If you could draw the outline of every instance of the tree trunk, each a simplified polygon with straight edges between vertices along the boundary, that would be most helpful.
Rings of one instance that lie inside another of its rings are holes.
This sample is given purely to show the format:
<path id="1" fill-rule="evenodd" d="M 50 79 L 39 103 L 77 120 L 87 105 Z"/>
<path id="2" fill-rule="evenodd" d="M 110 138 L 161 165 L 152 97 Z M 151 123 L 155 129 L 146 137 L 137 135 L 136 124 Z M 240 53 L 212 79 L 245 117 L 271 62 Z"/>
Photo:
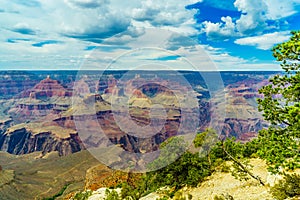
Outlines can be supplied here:
<path id="1" fill-rule="evenodd" d="M 256 180 L 259 181 L 260 184 L 264 186 L 265 186 L 265 184 L 261 179 L 259 176 L 256 176 L 244 166 L 241 162 L 234 158 L 231 154 L 227 152 L 224 146 L 224 142 L 222 145 L 222 148 L 225 154 L 235 163 L 239 166 L 240 166 L 243 171 Z"/>

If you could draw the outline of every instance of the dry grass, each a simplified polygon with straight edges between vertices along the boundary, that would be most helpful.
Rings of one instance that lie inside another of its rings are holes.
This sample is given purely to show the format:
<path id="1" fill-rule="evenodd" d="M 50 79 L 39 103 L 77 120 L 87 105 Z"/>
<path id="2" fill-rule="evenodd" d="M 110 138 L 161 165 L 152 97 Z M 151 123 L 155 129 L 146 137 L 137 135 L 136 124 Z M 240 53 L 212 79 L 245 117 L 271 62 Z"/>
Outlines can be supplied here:
<path id="1" fill-rule="evenodd" d="M 82 151 L 71 155 L 63 157 L 58 157 L 58 155 L 54 153 L 43 158 L 40 158 L 40 152 L 37 152 L 30 154 L 18 156 L 9 154 L 4 152 L 0 152 L 0 164 L 3 168 L 5 174 L 1 176 L 1 183 L 8 183 L 1 187 L 0 188 L 0 199 L 20 199 L 18 200 L 27 199 L 42 199 L 46 197 L 50 197 L 58 193 L 65 185 L 70 184 L 67 188 L 64 194 L 65 195 L 71 192 L 76 191 L 83 190 L 84 186 L 86 171 L 91 167 L 99 165 L 99 162 L 86 151 Z M 7 173 L 14 171 L 14 177 L 12 181 L 12 175 Z"/>

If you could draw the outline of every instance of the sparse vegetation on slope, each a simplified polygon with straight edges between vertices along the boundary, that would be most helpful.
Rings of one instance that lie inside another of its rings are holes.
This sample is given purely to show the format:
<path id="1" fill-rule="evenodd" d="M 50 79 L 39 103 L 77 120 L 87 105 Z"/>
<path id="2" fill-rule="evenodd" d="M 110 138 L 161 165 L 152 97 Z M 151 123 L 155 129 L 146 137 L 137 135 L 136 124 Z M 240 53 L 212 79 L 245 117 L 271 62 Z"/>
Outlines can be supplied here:
<path id="1" fill-rule="evenodd" d="M 293 197 L 293 198 L 298 199 L 300 198 L 300 175 L 296 174 L 286 174 L 284 179 L 281 180 L 271 188 L 271 192 L 274 198 L 278 200 L 282 200 Z"/>

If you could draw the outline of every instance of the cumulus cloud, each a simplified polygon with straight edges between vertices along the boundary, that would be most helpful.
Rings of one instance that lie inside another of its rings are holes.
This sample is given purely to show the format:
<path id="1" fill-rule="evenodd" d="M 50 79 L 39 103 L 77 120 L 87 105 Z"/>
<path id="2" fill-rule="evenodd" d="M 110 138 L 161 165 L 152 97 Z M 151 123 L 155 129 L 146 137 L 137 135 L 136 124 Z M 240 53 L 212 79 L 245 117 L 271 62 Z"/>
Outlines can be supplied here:
<path id="1" fill-rule="evenodd" d="M 239 32 L 243 34 L 260 33 L 267 28 L 268 24 L 266 22 L 267 19 L 266 14 L 267 10 L 267 6 L 263 1 L 259 0 L 236 0 L 234 4 L 238 11 L 242 12 L 241 18 L 236 21 L 236 26 Z"/>
<path id="2" fill-rule="evenodd" d="M 129 41 L 144 34 L 143 28 L 159 27 L 175 29 L 172 31 L 181 31 L 190 34 L 195 34 L 196 30 L 193 26 L 195 25 L 194 16 L 196 11 L 185 9 L 186 3 L 194 3 L 199 1 L 197 0 L 190 0 L 187 2 L 169 0 L 163 3 L 157 0 L 148 0 L 140 2 L 130 2 L 125 6 L 120 5 L 116 0 L 65 0 L 65 3 L 70 7 L 60 11 L 55 11 L 57 16 L 62 16 L 59 21 L 62 21 L 62 26 L 61 35 L 68 37 L 96 43 L 113 43 L 120 42 L 120 44 L 124 44 L 124 42 Z M 74 8 L 74 6 L 84 8 L 90 8 L 92 3 L 100 7 L 92 7 L 95 9 L 77 9 L 75 14 L 70 9 Z"/>
<path id="3" fill-rule="evenodd" d="M 122 33 L 129 34 L 134 37 L 140 33 L 133 32 L 135 31 L 131 26 L 131 19 L 128 14 L 118 8 L 111 6 L 107 0 L 69 0 L 62 3 L 56 0 L 56 3 L 49 2 L 45 2 L 44 7 L 51 10 L 50 15 L 54 19 L 50 21 L 54 22 L 52 27 L 56 29 L 55 31 L 64 37 L 69 38 L 90 42 L 99 43 L 103 42 L 104 39 L 109 38 Z M 56 10 L 57 4 L 60 4 L 60 8 Z M 96 5 L 98 7 L 92 7 L 92 5 Z M 94 8 L 92 9 L 82 9 L 84 8 Z M 76 5 L 70 5 L 71 2 Z"/>
<path id="4" fill-rule="evenodd" d="M 267 5 L 263 1 L 259 0 L 235 0 L 234 5 L 241 14 L 240 18 L 234 21 L 230 16 L 222 17 L 220 22 L 215 23 L 209 22 L 211 21 L 206 21 L 202 23 L 203 28 L 202 31 L 204 31 L 209 39 L 214 40 L 226 40 L 226 39 L 242 35 L 254 34 L 255 33 L 260 33 L 267 28 L 268 24 L 266 23 L 267 17 L 266 18 Z"/>
<path id="5" fill-rule="evenodd" d="M 159 46 L 162 41 L 153 39 L 166 36 L 154 33 L 150 36 L 144 37 L 145 29 L 156 27 L 163 29 L 174 28 L 178 31 L 191 33 L 195 33 L 196 29 L 193 27 L 195 23 L 194 18 L 195 11 L 186 9 L 185 6 L 190 3 L 194 3 L 197 1 L 193 0 L 182 2 L 181 0 L 169 1 L 163 3 L 157 0 L 155 2 L 158 6 L 157 15 L 150 16 L 146 21 L 141 19 L 134 11 L 140 8 L 149 13 L 147 10 L 151 10 L 151 6 L 141 6 L 145 1 L 134 0 L 127 2 L 116 0 L 55 0 L 47 1 L 41 0 L 39 7 L 29 7 L 19 3 L 13 3 L 8 0 L 5 3 L 5 13 L 0 13 L 5 17 L 0 20 L 3 27 L 11 27 L 0 31 L 0 39 L 6 43 L 0 47 L 5 47 L 5 54 L 29 54 L 36 58 L 36 62 L 32 62 L 32 66 L 50 66 L 60 61 L 60 65 L 69 66 L 69 55 L 82 56 L 95 47 L 95 51 L 99 51 L 102 57 L 108 57 L 113 58 L 121 53 L 125 51 L 143 46 Z M 44 62 L 44 58 L 56 53 L 62 57 L 58 58 L 54 57 L 48 62 Z M 19 33 L 26 34 L 29 41 L 19 40 L 20 36 Z M 7 9 L 10 10 L 17 9 L 21 14 L 6 13 Z M 22 60 L 22 57 L 18 56 L 20 63 L 29 61 Z M 27 22 L 17 26 L 18 22 Z M 26 66 L 31 66 L 27 62 Z M 14 51 L 18 48 L 18 52 Z M 39 59 L 40 65 L 37 63 Z"/>
<path id="6" fill-rule="evenodd" d="M 201 2 L 201 0 L 197 1 L 193 0 L 185 1 L 174 1 L 168 0 L 163 2 L 163 3 L 159 0 L 144 0 L 146 1 L 142 1 L 141 6 L 138 8 L 133 9 L 132 14 L 133 19 L 139 21 L 147 21 L 154 26 L 167 26 L 171 25 L 174 26 L 178 26 L 192 18 L 196 12 L 197 11 L 189 10 L 185 9 L 185 5 L 192 4 L 197 2 Z"/>
<path id="7" fill-rule="evenodd" d="M 183 47 L 190 48 L 188 47 L 192 47 L 197 44 L 197 42 L 191 38 L 187 37 L 177 34 L 172 34 L 168 41 L 166 45 L 166 49 L 171 50 L 173 51 Z"/>
<path id="8" fill-rule="evenodd" d="M 237 34 L 235 30 L 235 25 L 232 21 L 232 18 L 229 16 L 226 17 L 222 17 L 220 23 L 214 23 L 207 21 L 206 20 L 203 24 L 203 29 L 206 33 L 209 39 L 220 40 L 224 40 L 230 37 L 238 35 Z"/>
<path id="9" fill-rule="evenodd" d="M 105 16 L 101 21 L 100 19 L 101 23 L 90 24 L 89 26 L 83 27 L 80 29 L 67 31 L 66 33 L 63 33 L 63 35 L 69 37 L 93 42 L 98 43 L 102 42 L 105 39 L 111 37 L 115 35 L 123 32 L 127 30 L 130 25 L 130 20 L 116 15 Z"/>
<path id="10" fill-rule="evenodd" d="M 271 30 L 279 30 L 281 25 L 286 25 L 286 22 L 279 20 L 292 15 L 298 12 L 296 5 L 300 3 L 300 0 L 294 0 L 286 2 L 287 1 L 275 0 L 262 1 L 260 0 L 236 0 L 233 4 L 234 6 L 241 14 L 237 19 L 233 19 L 229 17 L 222 17 L 219 22 L 213 23 L 209 21 L 204 21 L 202 24 L 202 31 L 206 33 L 207 37 L 212 40 L 223 40 L 239 36 L 253 36 L 265 33 Z"/>
<path id="11" fill-rule="evenodd" d="M 27 66 L 68 66 L 76 65 L 70 60 L 78 60 L 94 49 L 99 52 L 99 57 L 109 61 L 127 50 L 132 49 L 151 46 L 186 53 L 192 53 L 196 62 L 200 57 L 196 47 L 199 41 L 188 40 L 185 36 L 197 37 L 198 31 L 194 17 L 198 10 L 186 9 L 186 5 L 201 2 L 197 0 L 167 0 L 163 2 L 158 0 L 147 0 L 143 1 L 137 0 L 124 1 L 116 0 L 30 0 L 26 1 L 18 0 L 4 0 L 3 8 L 6 8 L 1 13 L 2 18 L 0 18 L 1 26 L 6 28 L 0 29 L 0 40 L 7 42 L 0 44 L 0 55 L 16 55 L 11 59 L 12 63 L 17 55 L 20 66 L 24 60 Z M 246 24 L 248 23 L 252 31 L 258 33 L 265 25 L 269 19 L 276 19 L 296 12 L 293 5 L 283 7 L 288 14 L 279 15 L 279 8 L 271 7 L 268 2 L 256 11 L 251 3 L 246 6 L 245 0 L 236 0 L 236 8 L 231 1 L 231 8 L 239 9 L 243 13 L 240 17 L 236 18 L 225 15 L 219 21 L 205 22 L 202 27 L 209 37 L 224 40 L 230 37 L 243 37 L 248 36 Z M 232 57 L 224 52 L 213 55 L 216 60 L 224 63 L 226 59 L 231 66 L 244 60 Z M 177 35 L 163 33 L 156 30 L 165 30 L 177 32 Z M 246 45 L 245 41 L 237 39 L 236 44 Z M 22 54 L 31 55 L 31 59 L 23 59 Z M 147 34 L 148 29 L 154 27 L 158 29 Z M 252 26 L 252 22 L 263 22 Z M 209 47 L 208 50 L 215 51 L 214 47 Z M 15 10 L 19 13 L 10 13 Z M 226 1 L 225 9 L 228 2 Z"/>
<path id="12" fill-rule="evenodd" d="M 259 49 L 266 50 L 271 49 L 274 45 L 285 41 L 289 39 L 290 37 L 290 32 L 288 31 L 284 31 L 282 32 L 278 32 L 270 33 L 259 36 L 257 36 L 242 38 L 235 40 L 235 43 L 241 45 L 245 45 L 254 46 Z"/>

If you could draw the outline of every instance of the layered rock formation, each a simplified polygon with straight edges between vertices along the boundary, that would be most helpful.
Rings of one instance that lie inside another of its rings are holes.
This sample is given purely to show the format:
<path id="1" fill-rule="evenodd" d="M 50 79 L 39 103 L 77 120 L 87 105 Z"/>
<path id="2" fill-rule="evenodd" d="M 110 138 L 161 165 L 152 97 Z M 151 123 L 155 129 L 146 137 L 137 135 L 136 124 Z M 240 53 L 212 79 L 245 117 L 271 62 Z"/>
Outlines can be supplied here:
<path id="1" fill-rule="evenodd" d="M 38 80 L 34 79 L 32 74 L 31 74 L 24 72 L 8 72 L 10 73 L 4 72 L 0 72 L 0 98 L 7 99 L 11 98 L 27 89 L 34 87 L 34 85 L 38 83 Z"/>
<path id="2" fill-rule="evenodd" d="M 59 97 L 71 97 L 73 92 L 69 91 L 60 84 L 59 81 L 51 79 L 50 76 L 47 76 L 47 78 L 41 81 L 37 84 L 31 89 L 27 90 L 21 94 L 21 97 L 25 98 L 28 97 L 35 99 L 45 99 L 50 98 L 54 96 Z"/>
<path id="3" fill-rule="evenodd" d="M 248 141 L 257 136 L 258 131 L 263 129 L 267 127 L 267 123 L 265 122 L 261 119 L 256 118 L 242 119 L 236 119 L 226 118 L 224 124 L 222 132 L 222 134 L 226 136 L 226 137 L 230 137 L 233 136 L 237 138 L 237 140 L 245 142 L 246 141 Z"/>
<path id="4" fill-rule="evenodd" d="M 150 152 L 157 149 L 161 143 L 169 137 L 177 135 L 182 117 L 181 102 L 185 102 L 192 114 L 193 109 L 198 109 L 200 113 L 200 119 L 194 119 L 190 115 L 190 124 L 194 123 L 198 120 L 200 125 L 199 131 L 204 130 L 212 118 L 210 108 L 225 106 L 226 113 L 224 119 L 219 119 L 222 127 L 221 133 L 227 137 L 234 136 L 243 142 L 255 136 L 259 130 L 267 126 L 258 112 L 255 98 L 260 97 L 257 93 L 258 85 L 268 83 L 262 81 L 258 82 L 253 81 L 226 85 L 226 102 L 222 102 L 218 99 L 213 99 L 211 103 L 207 102 L 208 91 L 196 84 L 195 91 L 191 96 L 198 98 L 198 105 L 185 96 L 179 95 L 175 92 L 184 93 L 191 90 L 175 82 L 163 80 L 157 77 L 152 78 L 150 82 L 138 75 L 134 78 L 119 84 L 113 76 L 108 76 L 99 81 L 90 80 L 85 77 L 78 81 L 69 84 L 77 87 L 78 91 L 69 89 L 59 82 L 48 77 L 37 84 L 31 89 L 27 89 L 19 95 L 14 100 L 10 109 L 3 109 L 5 120 L 1 123 L 0 142 L 0 149 L 15 154 L 23 154 L 38 151 L 46 152 L 59 151 L 59 155 L 66 155 L 85 148 L 81 141 L 88 147 L 95 147 L 110 142 L 122 147 L 125 151 L 143 153 Z M 128 132 L 132 125 L 123 121 L 124 127 L 120 127 L 120 121 L 116 120 L 112 108 L 111 102 L 114 102 L 119 115 L 125 119 L 128 111 L 132 121 L 140 126 L 146 126 L 150 124 L 150 110 L 153 104 L 163 105 L 167 115 L 166 123 L 162 127 L 155 135 L 143 138 Z M 85 134 L 77 133 L 78 125 L 83 122 L 88 128 Z M 129 111 L 122 103 L 130 104 Z M 101 91 L 102 95 L 89 93 Z M 99 136 L 99 126 L 104 134 Z M 79 102 L 72 105 L 72 99 Z M 39 123 L 44 127 L 36 128 Z M 223 116 L 217 111 L 216 115 Z M 167 87 L 172 84 L 172 89 Z M 119 85 L 124 86 L 118 89 Z"/>
<path id="5" fill-rule="evenodd" d="M 222 123 L 223 128 L 221 134 L 227 137 L 235 136 L 239 140 L 244 142 L 248 141 L 257 136 L 258 131 L 268 126 L 268 123 L 263 120 L 262 115 L 257 109 L 257 103 L 256 99 L 262 97 L 258 93 L 258 89 L 257 84 L 266 84 L 267 82 L 263 80 L 259 82 L 251 80 L 249 82 L 244 80 L 245 81 L 227 85 L 225 89 L 225 103 L 218 99 L 213 99 L 213 109 L 217 107 L 223 107 L 225 110 L 224 119 L 220 119 L 220 123 Z M 217 115 L 222 116 L 219 112 Z"/>
<path id="6" fill-rule="evenodd" d="M 25 154 L 40 150 L 44 154 L 53 151 L 58 151 L 60 155 L 67 155 L 85 149 L 81 142 L 76 131 L 73 129 L 69 129 L 65 127 L 61 127 L 52 122 L 52 120 L 58 117 L 60 113 L 67 110 L 71 104 L 71 98 L 72 92 L 66 89 L 57 81 L 52 79 L 48 76 L 47 78 L 41 81 L 31 89 L 26 90 L 18 95 L 10 109 L 7 108 L 7 113 L 11 118 L 11 122 L 7 125 L 2 125 L 2 134 L 0 134 L 0 150 L 15 154 Z M 13 124 L 17 124 L 14 127 Z"/>
<path id="7" fill-rule="evenodd" d="M 59 113 L 68 109 L 71 104 L 72 91 L 68 90 L 61 85 L 58 81 L 52 79 L 48 76 L 47 78 L 41 81 L 32 88 L 33 89 L 26 90 L 17 96 L 15 100 L 15 106 L 8 111 L 8 114 L 11 115 L 15 122 L 19 123 L 29 121 L 35 120 L 39 120 L 44 117 L 51 113 L 59 114 Z"/>
<path id="8" fill-rule="evenodd" d="M 44 155 L 49 152 L 58 151 L 60 155 L 66 155 L 85 149 L 76 131 L 70 129 L 66 129 L 60 128 L 56 126 L 46 126 L 42 124 L 33 124 L 21 124 L 8 128 L 4 134 L 0 135 L 0 150 L 5 151 L 9 153 L 18 155 L 31 153 L 37 151 L 41 151 Z"/>
<path id="9" fill-rule="evenodd" d="M 73 129 L 80 128 L 82 125 L 84 129 L 80 135 L 81 139 L 87 147 L 95 147 L 107 144 L 107 138 L 114 144 L 118 144 L 125 150 L 131 152 L 150 152 L 157 149 L 159 144 L 171 136 L 177 135 L 180 124 L 180 111 L 171 108 L 167 109 L 168 119 L 162 129 L 157 131 L 157 133 L 152 137 L 145 137 L 140 138 L 121 129 L 131 130 L 130 123 L 115 120 L 115 113 L 112 112 L 110 104 L 102 99 L 100 95 L 92 95 L 82 100 L 78 107 L 75 105 L 68 111 L 64 113 L 61 117 L 54 120 L 55 123 L 62 127 L 67 127 Z M 150 123 L 149 107 L 146 108 L 139 105 L 130 108 L 131 118 L 132 121 L 140 126 L 146 126 Z M 122 107 L 118 112 L 118 116 L 126 115 L 126 110 L 122 110 Z M 192 114 L 189 122 L 193 123 Z M 122 122 L 123 128 L 119 127 Z"/>

